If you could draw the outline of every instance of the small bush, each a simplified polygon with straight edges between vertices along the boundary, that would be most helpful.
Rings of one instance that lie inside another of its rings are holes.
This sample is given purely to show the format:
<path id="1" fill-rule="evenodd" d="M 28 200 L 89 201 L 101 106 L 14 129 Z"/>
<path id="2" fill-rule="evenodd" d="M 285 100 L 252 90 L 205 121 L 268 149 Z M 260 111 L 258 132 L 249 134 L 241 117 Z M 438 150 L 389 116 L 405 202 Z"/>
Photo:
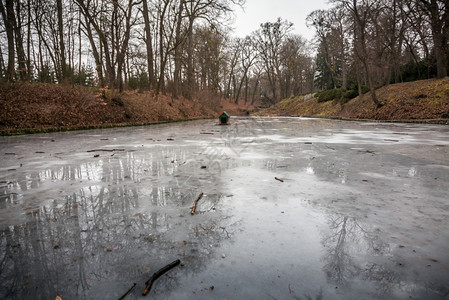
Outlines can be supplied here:
<path id="1" fill-rule="evenodd" d="M 346 102 L 347 102 L 352 99 L 358 96 L 358 91 L 357 89 L 353 90 L 353 89 L 351 90 L 347 90 L 345 91 L 343 96 L 342 99 L 343 100 Z"/>
<path id="2" fill-rule="evenodd" d="M 325 102 L 336 99 L 341 99 L 343 95 L 343 90 L 341 89 L 332 89 L 330 90 L 325 90 L 317 93 L 316 95 L 314 96 L 318 98 L 318 102 Z"/>
<path id="3" fill-rule="evenodd" d="M 352 85 L 348 90 L 344 90 L 340 88 L 321 91 L 315 94 L 315 97 L 319 99 L 318 100 L 319 103 L 334 100 L 338 100 L 343 104 L 354 98 L 358 97 L 358 89 L 357 85 Z M 369 92 L 369 88 L 363 84 L 362 89 L 362 93 L 364 94 L 368 92 Z"/>
<path id="4" fill-rule="evenodd" d="M 343 91 L 343 94 L 341 99 L 341 103 L 343 103 L 343 104 L 356 97 L 360 95 L 358 93 L 358 89 L 357 85 L 353 85 L 347 90 Z M 369 92 L 369 88 L 365 85 L 362 85 L 362 94 Z"/>

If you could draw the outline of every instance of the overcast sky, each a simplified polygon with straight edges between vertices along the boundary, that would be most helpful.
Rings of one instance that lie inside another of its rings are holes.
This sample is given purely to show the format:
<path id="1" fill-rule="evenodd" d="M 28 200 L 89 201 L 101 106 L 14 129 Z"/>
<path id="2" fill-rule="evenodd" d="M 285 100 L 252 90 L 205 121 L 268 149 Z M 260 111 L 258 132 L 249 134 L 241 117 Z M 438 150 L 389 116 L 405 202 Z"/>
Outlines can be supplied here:
<path id="1" fill-rule="evenodd" d="M 314 29 L 306 27 L 306 17 L 313 11 L 319 9 L 325 9 L 329 7 L 328 0 L 247 0 L 243 11 L 240 7 L 235 10 L 236 18 L 235 22 L 233 26 L 235 29 L 234 36 L 243 37 L 258 29 L 261 23 L 270 22 L 275 22 L 279 16 L 284 20 L 287 20 L 295 24 L 293 32 L 298 34 L 309 40 L 313 39 L 314 33 Z"/>

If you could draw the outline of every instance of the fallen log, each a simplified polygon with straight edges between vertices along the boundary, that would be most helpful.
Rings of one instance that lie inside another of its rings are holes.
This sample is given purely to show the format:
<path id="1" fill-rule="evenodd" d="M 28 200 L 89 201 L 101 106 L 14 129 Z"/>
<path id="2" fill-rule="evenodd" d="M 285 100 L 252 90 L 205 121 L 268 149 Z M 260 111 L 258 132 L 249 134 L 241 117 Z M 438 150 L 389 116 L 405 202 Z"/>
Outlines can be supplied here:
<path id="1" fill-rule="evenodd" d="M 203 194 L 204 193 L 200 193 L 196 200 L 195 200 L 191 209 L 191 214 L 193 215 L 195 214 L 196 206 L 199 200 L 202 198 Z"/>
<path id="2" fill-rule="evenodd" d="M 153 283 L 157 279 L 165 273 L 180 264 L 180 260 L 178 259 L 176 260 L 162 268 L 153 274 L 151 278 L 145 283 L 146 285 L 146 287 L 142 294 L 144 296 L 145 296 L 149 293 Z"/>
<path id="3" fill-rule="evenodd" d="M 275 177 L 275 179 L 281 182 L 283 182 L 285 181 L 277 177 Z"/>

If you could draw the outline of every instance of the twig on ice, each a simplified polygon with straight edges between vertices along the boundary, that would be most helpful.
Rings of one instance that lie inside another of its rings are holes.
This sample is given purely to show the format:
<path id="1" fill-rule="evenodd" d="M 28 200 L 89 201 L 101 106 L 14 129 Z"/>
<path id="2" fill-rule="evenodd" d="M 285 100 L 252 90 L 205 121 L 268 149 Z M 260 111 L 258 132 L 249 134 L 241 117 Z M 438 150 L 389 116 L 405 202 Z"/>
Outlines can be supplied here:
<path id="1" fill-rule="evenodd" d="M 125 151 L 125 149 L 93 149 L 91 150 L 87 150 L 87 152 L 102 152 L 100 151 L 107 152 L 121 151 Z"/>
<path id="2" fill-rule="evenodd" d="M 134 283 L 123 296 L 120 297 L 119 300 L 123 300 L 132 290 L 136 285 L 136 283 Z"/>
<path id="3" fill-rule="evenodd" d="M 204 193 L 200 193 L 196 200 L 195 200 L 191 209 L 191 214 L 194 215 L 195 213 L 196 208 L 198 201 L 202 198 L 203 194 Z"/>
<path id="4" fill-rule="evenodd" d="M 153 274 L 151 278 L 145 283 L 146 285 L 146 287 L 142 294 L 144 296 L 146 296 L 149 292 L 155 280 L 157 279 L 165 273 L 180 264 L 180 260 L 178 259 L 176 260 L 162 268 Z"/>

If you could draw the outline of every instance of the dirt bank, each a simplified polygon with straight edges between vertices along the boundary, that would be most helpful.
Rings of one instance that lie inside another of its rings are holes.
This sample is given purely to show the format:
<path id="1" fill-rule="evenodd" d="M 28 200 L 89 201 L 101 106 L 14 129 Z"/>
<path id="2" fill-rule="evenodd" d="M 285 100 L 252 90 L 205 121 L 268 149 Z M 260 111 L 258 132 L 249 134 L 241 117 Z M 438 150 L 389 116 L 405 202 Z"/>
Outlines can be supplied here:
<path id="1" fill-rule="evenodd" d="M 198 99 L 190 100 L 183 98 L 174 99 L 169 96 L 160 95 L 156 97 L 150 92 L 129 91 L 120 93 L 105 89 L 58 85 L 54 84 L 22 83 L 0 84 L 0 130 L 2 134 L 26 133 L 47 131 L 92 128 L 143 124 L 204 118 L 216 118 L 221 111 L 226 110 L 233 115 L 242 115 L 253 108 L 242 105 L 236 105 L 226 100 L 217 98 L 207 94 L 199 95 Z"/>
<path id="2" fill-rule="evenodd" d="M 406 83 L 394 84 L 380 88 L 376 92 L 378 98 L 383 106 L 377 109 L 373 103 L 369 94 L 366 94 L 362 97 L 357 97 L 345 103 L 339 99 L 335 99 L 327 102 L 318 102 L 318 98 L 313 96 L 301 96 L 284 100 L 272 107 L 259 111 L 258 114 L 263 115 L 298 116 L 306 116 L 336 118 L 353 119 L 362 119 L 395 121 L 399 120 L 404 121 L 419 121 L 430 120 L 445 123 L 449 118 L 449 78 L 437 80 L 425 80 Z"/>
<path id="3" fill-rule="evenodd" d="M 1 83 L 0 91 L 0 135 L 64 130 L 121 126 L 217 117 L 224 109 L 232 115 L 244 115 L 254 111 L 254 107 L 241 104 L 238 105 L 208 93 L 199 94 L 196 99 L 190 100 L 183 98 L 175 99 L 168 95 L 155 96 L 149 92 L 128 91 L 120 93 L 105 89 L 37 83 Z M 253 114 L 264 115 L 297 116 L 395 121 L 428 121 L 446 124 L 449 119 L 449 78 L 438 80 L 428 80 L 390 85 L 379 89 L 376 92 L 382 107 L 376 109 L 369 94 L 355 98 L 347 102 L 337 99 L 321 103 L 315 95 L 301 96 L 284 100 L 274 106 L 257 111 Z"/>

